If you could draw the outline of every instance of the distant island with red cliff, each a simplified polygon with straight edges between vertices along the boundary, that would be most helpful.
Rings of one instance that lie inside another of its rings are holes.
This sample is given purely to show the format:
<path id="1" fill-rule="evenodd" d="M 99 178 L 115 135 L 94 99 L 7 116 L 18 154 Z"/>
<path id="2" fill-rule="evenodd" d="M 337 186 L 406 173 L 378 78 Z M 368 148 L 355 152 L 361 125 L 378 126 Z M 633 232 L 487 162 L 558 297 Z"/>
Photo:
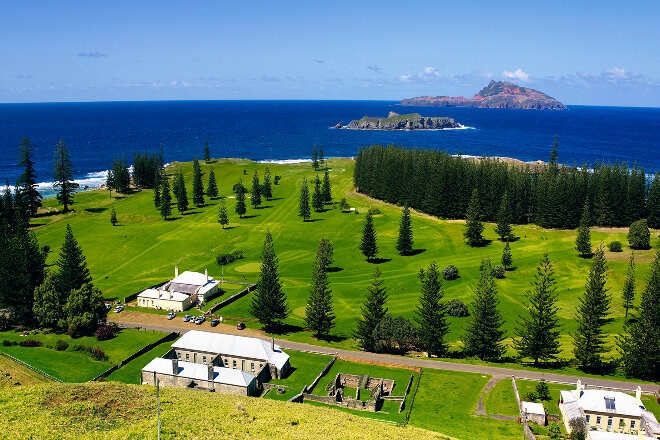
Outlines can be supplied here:
<path id="1" fill-rule="evenodd" d="M 416 97 L 402 100 L 399 105 L 410 106 L 466 107 L 487 108 L 527 109 L 546 110 L 566 110 L 566 106 L 559 101 L 537 90 L 519 86 L 510 82 L 493 80 L 478 93 L 471 98 L 462 97 L 430 96 Z"/>

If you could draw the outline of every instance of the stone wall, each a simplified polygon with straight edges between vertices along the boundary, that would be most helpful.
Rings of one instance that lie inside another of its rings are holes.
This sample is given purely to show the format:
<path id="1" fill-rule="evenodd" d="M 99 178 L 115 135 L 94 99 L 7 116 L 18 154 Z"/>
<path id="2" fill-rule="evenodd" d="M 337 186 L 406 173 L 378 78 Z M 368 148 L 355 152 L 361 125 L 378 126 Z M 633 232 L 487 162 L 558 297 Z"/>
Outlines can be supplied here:
<path id="1" fill-rule="evenodd" d="M 142 384 L 156 385 L 156 379 L 162 387 L 192 388 L 226 394 L 249 396 L 255 394 L 255 381 L 247 388 L 233 385 L 217 383 L 212 381 L 198 380 L 194 380 L 176 375 L 152 372 L 147 372 L 143 371 L 141 374 L 142 378 Z"/>

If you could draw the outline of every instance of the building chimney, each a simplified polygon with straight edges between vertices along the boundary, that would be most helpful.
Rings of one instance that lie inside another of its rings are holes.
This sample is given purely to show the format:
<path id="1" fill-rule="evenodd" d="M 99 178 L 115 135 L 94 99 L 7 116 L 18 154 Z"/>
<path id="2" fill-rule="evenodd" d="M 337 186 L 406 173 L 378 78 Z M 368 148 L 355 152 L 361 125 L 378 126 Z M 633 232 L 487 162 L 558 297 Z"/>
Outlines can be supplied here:
<path id="1" fill-rule="evenodd" d="M 206 284 L 207 282 L 208 284 L 209 278 L 208 273 L 208 269 L 205 269 Z"/>
<path id="2" fill-rule="evenodd" d="M 176 358 L 172 359 L 172 373 L 175 375 L 179 374 L 178 373 L 178 360 L 179 359 Z"/>
<path id="3" fill-rule="evenodd" d="M 639 401 L 641 401 L 641 388 L 642 387 L 638 386 L 636 388 L 636 399 Z"/>
<path id="4" fill-rule="evenodd" d="M 175 266 L 175 268 L 174 277 L 177 278 L 179 274 L 179 271 L 178 266 Z"/>
<path id="5" fill-rule="evenodd" d="M 578 379 L 577 382 L 576 390 L 579 392 L 583 389 L 582 388 L 581 380 Z"/>
<path id="6" fill-rule="evenodd" d="M 271 349 L 274 353 L 275 350 L 275 347 L 274 338 L 271 338 Z"/>
<path id="7" fill-rule="evenodd" d="M 208 367 L 208 380 L 211 381 L 214 379 L 214 366 L 213 364 L 209 364 Z"/>

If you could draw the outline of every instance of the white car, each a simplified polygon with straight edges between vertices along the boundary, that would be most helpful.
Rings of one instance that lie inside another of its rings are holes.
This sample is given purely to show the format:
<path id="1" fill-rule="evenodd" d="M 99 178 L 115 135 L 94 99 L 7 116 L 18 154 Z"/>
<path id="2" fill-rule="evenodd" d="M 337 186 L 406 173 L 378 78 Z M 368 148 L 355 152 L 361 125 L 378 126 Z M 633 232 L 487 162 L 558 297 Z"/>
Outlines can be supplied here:
<path id="1" fill-rule="evenodd" d="M 124 306 L 120 305 L 117 305 L 114 309 L 114 313 L 119 313 L 124 310 Z"/>

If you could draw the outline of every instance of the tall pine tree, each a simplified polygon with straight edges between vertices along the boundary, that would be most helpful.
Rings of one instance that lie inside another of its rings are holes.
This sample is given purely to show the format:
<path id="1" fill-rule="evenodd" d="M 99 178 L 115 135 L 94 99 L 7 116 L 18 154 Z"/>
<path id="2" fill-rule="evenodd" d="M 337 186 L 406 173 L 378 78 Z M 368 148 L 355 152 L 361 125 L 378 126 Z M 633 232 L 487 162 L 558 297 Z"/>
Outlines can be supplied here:
<path id="1" fill-rule="evenodd" d="M 419 342 L 423 350 L 427 352 L 429 356 L 441 356 L 445 354 L 447 350 L 447 345 L 444 339 L 450 329 L 446 320 L 447 312 L 447 305 L 443 302 L 444 292 L 442 285 L 440 272 L 435 261 L 432 261 L 427 270 L 421 269 L 418 276 L 421 284 L 421 294 L 416 312 L 417 317 Z"/>
<path id="2" fill-rule="evenodd" d="M 310 218 L 311 214 L 309 196 L 309 190 L 306 178 L 303 178 L 300 192 L 299 203 L 299 207 L 298 216 L 302 217 L 304 222 Z"/>
<path id="3" fill-rule="evenodd" d="M 556 357 L 560 350 L 559 338 L 560 334 L 557 313 L 559 309 L 556 305 L 558 298 L 556 291 L 556 282 L 554 276 L 554 269 L 546 252 L 538 267 L 534 280 L 532 283 L 533 289 L 526 292 L 527 301 L 525 305 L 529 315 L 521 317 L 516 332 L 519 338 L 514 340 L 514 346 L 520 356 L 533 359 L 536 366 L 540 360 L 547 361 Z"/>
<path id="4" fill-rule="evenodd" d="M 495 231 L 502 242 L 513 241 L 513 234 L 511 225 L 512 221 L 512 216 L 508 193 L 506 190 L 501 199 L 500 206 L 497 214 Z"/>
<path id="5" fill-rule="evenodd" d="M 590 218 L 588 201 L 584 206 L 579 226 L 577 231 L 577 235 L 575 244 L 575 248 L 579 255 L 584 258 L 590 258 L 592 255 L 592 251 L 590 235 Z"/>
<path id="6" fill-rule="evenodd" d="M 204 189 L 202 181 L 202 174 L 201 167 L 196 157 L 193 162 L 193 182 L 192 186 L 193 194 L 193 203 L 198 207 L 204 206 L 205 202 L 204 195 Z"/>
<path id="7" fill-rule="evenodd" d="M 219 207 L 218 220 L 218 221 L 221 225 L 224 230 L 225 226 L 229 224 L 229 220 L 226 207 L 225 201 L 226 200 L 222 199 Z"/>
<path id="8" fill-rule="evenodd" d="M 622 357 L 625 372 L 627 376 L 652 381 L 660 381 L 660 250 L 651 265 L 646 287 L 641 296 L 641 300 L 636 319 L 631 321 L 623 328 L 627 331 L 619 339 L 619 347 Z"/>
<path id="9" fill-rule="evenodd" d="M 374 273 L 374 280 L 368 288 L 368 293 L 361 308 L 362 316 L 357 323 L 357 327 L 354 334 L 358 342 L 358 346 L 366 351 L 374 351 L 376 347 L 375 332 L 383 318 L 387 315 L 388 309 L 386 306 L 388 296 L 387 289 L 380 278 L 381 273 L 377 267 Z"/>
<path id="10" fill-rule="evenodd" d="M 241 180 L 238 184 L 234 185 L 236 205 L 235 203 L 235 211 L 241 219 L 246 212 L 245 194 L 246 190 L 243 185 Z"/>
<path id="11" fill-rule="evenodd" d="M 513 264 L 513 260 L 512 256 L 509 242 L 507 241 L 503 250 L 501 258 L 501 263 L 505 270 L 509 270 L 509 269 Z"/>
<path id="12" fill-rule="evenodd" d="M 250 314 L 257 318 L 267 332 L 275 330 L 288 316 L 289 310 L 286 296 L 282 289 L 278 271 L 278 260 L 274 248 L 272 234 L 267 230 L 261 255 L 261 262 L 260 275 L 249 310 Z"/>
<path id="13" fill-rule="evenodd" d="M 24 207 L 28 218 L 35 216 L 38 210 L 42 205 L 42 196 L 37 189 L 37 176 L 33 159 L 33 147 L 29 138 L 23 138 L 19 150 L 19 165 L 25 169 L 16 182 L 19 198 L 19 205 Z"/>
<path id="14" fill-rule="evenodd" d="M 632 252 L 629 261 L 626 278 L 624 282 L 622 292 L 623 306 L 625 311 L 624 324 L 627 324 L 629 310 L 633 307 L 635 295 L 635 271 L 634 252 Z"/>
<path id="15" fill-rule="evenodd" d="M 255 170 L 252 181 L 251 202 L 252 207 L 256 209 L 262 204 L 261 193 L 261 186 L 259 181 L 259 177 L 256 170 Z"/>
<path id="16" fill-rule="evenodd" d="M 311 288 L 305 311 L 305 322 L 306 326 L 313 330 L 317 338 L 321 339 L 327 337 L 330 331 L 335 324 L 335 316 L 333 310 L 333 305 L 332 294 L 327 273 L 327 267 L 325 262 L 324 251 L 319 243 L 316 257 L 313 263 L 312 270 Z"/>
<path id="17" fill-rule="evenodd" d="M 68 213 L 70 204 L 73 204 L 74 191 L 73 170 L 73 166 L 70 157 L 68 148 L 63 139 L 60 139 L 56 146 L 54 154 L 54 181 L 53 186 L 61 188 L 56 194 L 57 199 L 63 206 L 63 211 Z"/>
<path id="18" fill-rule="evenodd" d="M 203 158 L 206 164 L 209 164 L 211 161 L 209 143 L 208 145 L 208 141 L 206 141 L 204 145 L 203 156 Z"/>
<path id="19" fill-rule="evenodd" d="M 463 351 L 468 356 L 475 356 L 483 360 L 497 360 L 505 353 L 505 348 L 502 343 L 504 332 L 501 328 L 504 322 L 498 308 L 497 290 L 490 260 L 484 259 L 481 265 L 481 275 L 474 291 L 475 298 L 472 305 L 473 309 L 463 339 Z"/>
<path id="20" fill-rule="evenodd" d="M 321 188 L 321 181 L 317 173 L 314 183 L 314 191 L 312 195 L 312 205 L 313 209 L 317 212 L 322 212 L 324 205 L 324 200 Z"/>
<path id="21" fill-rule="evenodd" d="M 213 168 L 212 168 L 209 173 L 209 177 L 207 187 L 206 194 L 209 198 L 214 199 L 218 197 L 219 193 L 218 189 L 217 182 Z"/>
<path id="22" fill-rule="evenodd" d="M 396 249 L 400 255 L 410 255 L 413 251 L 413 237 L 412 226 L 409 207 L 405 206 L 402 210 L 399 226 L 399 231 L 396 245 Z"/>
<path id="23" fill-rule="evenodd" d="M 362 253 L 367 259 L 369 261 L 376 256 L 378 251 L 377 244 L 377 236 L 373 222 L 373 218 L 371 212 L 367 212 L 365 218 L 365 222 L 363 228 L 362 234 L 361 241 L 359 245 L 359 249 Z"/>
<path id="24" fill-rule="evenodd" d="M 611 299 L 605 286 L 607 278 L 607 267 L 602 244 L 594 252 L 592 266 L 585 287 L 585 294 L 579 298 L 576 317 L 577 331 L 573 336 L 574 346 L 573 352 L 578 363 L 585 370 L 596 370 L 602 366 L 602 354 L 608 351 L 605 342 L 606 337 L 603 328 L 608 321 Z"/>
<path id="25" fill-rule="evenodd" d="M 477 188 L 474 188 L 469 202 L 465 216 L 465 226 L 464 237 L 469 245 L 473 247 L 482 246 L 485 244 L 485 240 L 482 234 L 483 234 L 484 226 L 481 220 L 481 215 L 479 211 L 479 197 Z"/>
<path id="26" fill-rule="evenodd" d="M 171 194 L 170 189 L 169 180 L 166 175 L 161 180 L 160 199 L 160 213 L 164 220 L 167 220 L 171 213 Z"/>
<path id="27" fill-rule="evenodd" d="M 328 204 L 332 202 L 332 196 L 331 185 L 329 171 L 326 167 L 326 169 L 324 173 L 323 185 L 322 186 L 322 191 L 324 203 Z"/>
<path id="28" fill-rule="evenodd" d="M 60 292 L 67 298 L 72 290 L 81 288 L 84 283 L 91 283 L 92 279 L 83 254 L 82 250 L 73 234 L 71 226 L 67 224 L 64 242 L 61 249 L 57 263 L 59 270 L 56 277 L 56 283 Z"/>
<path id="29" fill-rule="evenodd" d="M 268 167 L 265 168 L 262 187 L 262 191 L 261 191 L 263 195 L 268 201 L 272 199 L 273 198 L 271 176 L 270 171 Z"/>

